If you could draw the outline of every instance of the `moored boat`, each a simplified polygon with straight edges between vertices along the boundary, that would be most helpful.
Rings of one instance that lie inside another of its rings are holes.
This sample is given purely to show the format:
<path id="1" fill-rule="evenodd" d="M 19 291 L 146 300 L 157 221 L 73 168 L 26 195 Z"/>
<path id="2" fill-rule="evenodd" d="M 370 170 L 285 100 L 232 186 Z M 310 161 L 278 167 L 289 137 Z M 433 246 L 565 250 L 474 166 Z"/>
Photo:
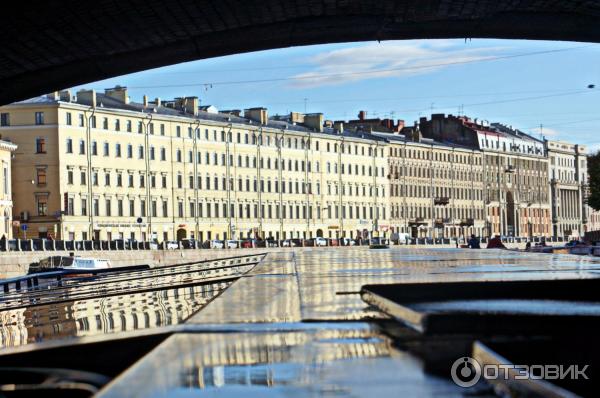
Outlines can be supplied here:
<path id="1" fill-rule="evenodd" d="M 29 273 L 35 273 L 59 271 L 87 272 L 101 270 L 106 270 L 112 268 L 110 261 L 106 259 L 88 258 L 73 256 L 52 256 L 41 260 L 37 263 L 31 264 L 29 269 Z"/>

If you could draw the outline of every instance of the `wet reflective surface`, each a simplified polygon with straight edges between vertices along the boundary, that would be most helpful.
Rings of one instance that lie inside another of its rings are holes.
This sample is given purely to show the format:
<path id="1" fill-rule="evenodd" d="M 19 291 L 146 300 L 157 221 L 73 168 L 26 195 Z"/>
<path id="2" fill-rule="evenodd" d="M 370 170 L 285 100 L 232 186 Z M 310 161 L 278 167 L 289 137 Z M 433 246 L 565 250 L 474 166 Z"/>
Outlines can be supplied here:
<path id="1" fill-rule="evenodd" d="M 119 382 L 105 390 L 107 396 L 173 397 L 214 396 L 299 397 L 420 396 L 461 396 L 460 388 L 439 377 L 426 375 L 417 360 L 391 347 L 390 342 L 367 325 L 353 323 L 344 328 L 315 325 L 315 329 L 289 332 L 215 334 L 180 334 L 170 338 L 141 362 Z M 152 384 L 145 381 L 148 375 L 152 375 Z"/>
<path id="2" fill-rule="evenodd" d="M 239 277 L 253 268 L 263 257 L 258 255 L 236 259 L 211 261 L 139 271 L 100 275 L 96 277 L 68 279 L 47 283 L 39 288 L 0 294 L 0 347 L 12 347 L 30 343 L 143 330 L 179 324 L 191 316 L 234 282 Z"/>
<path id="3" fill-rule="evenodd" d="M 459 388 L 447 378 L 434 376 L 425 371 L 422 361 L 408 352 L 394 347 L 409 346 L 416 336 L 408 330 L 401 331 L 393 346 L 377 325 L 388 317 L 362 301 L 359 293 L 362 285 L 413 282 L 482 281 L 594 278 L 600 276 L 600 258 L 513 252 L 496 250 L 426 249 L 396 248 L 375 251 L 364 248 L 308 248 L 270 253 L 265 260 L 182 325 L 182 331 L 168 339 L 103 390 L 103 396 L 166 396 L 281 397 L 302 397 L 456 396 L 471 395 L 473 391 Z M 477 396 L 488 396 L 491 392 L 485 391 Z"/>

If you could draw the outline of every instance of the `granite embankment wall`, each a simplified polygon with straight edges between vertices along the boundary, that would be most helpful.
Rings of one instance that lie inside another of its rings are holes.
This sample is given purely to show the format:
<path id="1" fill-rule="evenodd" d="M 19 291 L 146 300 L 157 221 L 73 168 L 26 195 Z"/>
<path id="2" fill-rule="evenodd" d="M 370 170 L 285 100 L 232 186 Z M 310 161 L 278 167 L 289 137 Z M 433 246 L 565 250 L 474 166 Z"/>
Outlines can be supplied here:
<path id="1" fill-rule="evenodd" d="M 121 251 L 93 251 L 77 252 L 77 256 L 88 257 L 101 258 L 110 260 L 112 265 L 116 267 L 122 266 L 148 264 L 153 267 L 170 265 L 221 258 L 262 253 L 273 249 L 264 249 L 222 250 L 175 250 L 165 251 L 161 250 Z M 60 255 L 68 256 L 69 252 L 61 251 L 41 252 L 18 252 L 0 253 L 0 278 L 14 277 L 26 274 L 29 268 L 29 264 L 36 262 L 49 256 Z"/>
<path id="2" fill-rule="evenodd" d="M 283 251 L 296 250 L 300 248 L 258 248 L 254 249 L 214 249 L 192 250 L 155 250 L 111 251 L 81 251 L 76 254 L 83 257 L 108 258 L 115 267 L 122 266 L 147 264 L 153 267 L 171 265 L 198 261 L 271 252 L 283 250 Z M 39 251 L 35 252 L 6 252 L 0 253 L 0 278 L 14 277 L 26 274 L 30 264 L 46 257 L 56 255 L 68 256 L 70 252 L 62 251 Z M 414 248 L 456 248 L 452 245 L 429 245 L 393 246 L 397 248 L 409 249 Z M 506 243 L 506 247 L 523 249 L 526 243 Z M 320 247 L 313 250 L 345 250 L 345 247 Z"/>

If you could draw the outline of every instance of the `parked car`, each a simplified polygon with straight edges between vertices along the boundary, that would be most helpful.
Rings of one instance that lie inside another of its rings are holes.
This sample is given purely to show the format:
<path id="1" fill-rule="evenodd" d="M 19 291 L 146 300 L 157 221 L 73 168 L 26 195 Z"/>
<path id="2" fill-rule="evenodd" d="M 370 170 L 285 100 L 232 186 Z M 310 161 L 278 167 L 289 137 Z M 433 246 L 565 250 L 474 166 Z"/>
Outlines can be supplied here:
<path id="1" fill-rule="evenodd" d="M 341 239 L 341 244 L 344 246 L 352 246 L 356 245 L 356 241 L 350 238 L 349 238 L 346 237 Z"/>
<path id="2" fill-rule="evenodd" d="M 294 240 L 289 239 L 286 239 L 282 241 L 282 247 L 294 247 L 298 245 L 293 241 Z"/>
<path id="3" fill-rule="evenodd" d="M 226 242 L 227 248 L 232 249 L 238 248 L 238 246 L 239 242 L 236 240 L 227 240 Z"/>
<path id="4" fill-rule="evenodd" d="M 221 240 L 212 240 L 211 243 L 211 247 L 214 249 L 223 249 L 224 247 L 224 242 Z"/>
<path id="5" fill-rule="evenodd" d="M 153 241 L 149 242 L 149 249 L 152 250 L 157 250 L 159 249 L 159 245 L 157 241 Z"/>
<path id="6" fill-rule="evenodd" d="M 198 247 L 199 247 L 199 242 L 195 239 L 182 239 L 180 242 L 182 248 L 185 249 L 194 249 Z"/>
<path id="7" fill-rule="evenodd" d="M 329 245 L 332 246 L 338 246 L 340 245 L 339 240 L 340 239 L 332 238 L 334 239 L 329 239 Z"/>
<path id="8" fill-rule="evenodd" d="M 307 247 L 314 247 L 315 245 L 315 240 L 314 238 L 311 238 L 307 239 L 303 239 L 301 243 L 302 243 L 302 246 Z"/>
<path id="9" fill-rule="evenodd" d="M 315 242 L 315 246 L 327 246 L 327 240 L 325 238 L 321 237 L 316 237 L 314 241 Z"/>
<path id="10" fill-rule="evenodd" d="M 268 247 L 276 247 L 278 246 L 278 242 L 271 236 L 266 239 L 266 243 Z"/>
<path id="11" fill-rule="evenodd" d="M 161 243 L 161 248 L 168 250 L 175 250 L 179 248 L 179 243 L 176 241 L 165 241 Z"/>
<path id="12" fill-rule="evenodd" d="M 254 242 L 250 239 L 246 239 L 241 242 L 241 247 L 244 248 L 251 248 L 253 247 L 252 242 Z"/>

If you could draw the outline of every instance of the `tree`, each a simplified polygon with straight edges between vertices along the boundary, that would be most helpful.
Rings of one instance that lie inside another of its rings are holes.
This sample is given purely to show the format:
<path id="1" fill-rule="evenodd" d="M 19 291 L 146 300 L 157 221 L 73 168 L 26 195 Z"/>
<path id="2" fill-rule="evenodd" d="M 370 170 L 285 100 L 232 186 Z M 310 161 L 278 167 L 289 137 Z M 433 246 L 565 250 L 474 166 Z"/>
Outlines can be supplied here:
<path id="1" fill-rule="evenodd" d="M 588 157 L 588 163 L 589 185 L 589 190 L 588 205 L 596 210 L 600 210 L 600 150 L 594 154 L 589 156 Z"/>

